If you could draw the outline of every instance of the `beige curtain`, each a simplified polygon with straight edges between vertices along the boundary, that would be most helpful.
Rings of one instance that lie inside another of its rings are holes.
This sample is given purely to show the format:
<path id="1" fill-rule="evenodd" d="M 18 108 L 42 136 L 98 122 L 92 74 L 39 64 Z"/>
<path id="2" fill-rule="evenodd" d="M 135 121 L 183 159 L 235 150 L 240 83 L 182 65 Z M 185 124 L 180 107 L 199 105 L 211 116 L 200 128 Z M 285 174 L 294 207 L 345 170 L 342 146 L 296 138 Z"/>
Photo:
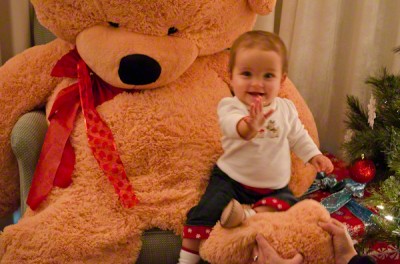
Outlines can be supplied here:
<path id="1" fill-rule="evenodd" d="M 0 0 L 0 65 L 16 54 L 21 52 L 30 46 L 30 37 L 29 0 Z"/>
<path id="2" fill-rule="evenodd" d="M 289 76 L 295 84 L 306 101 L 314 115 L 318 128 L 322 149 L 341 156 L 340 146 L 343 141 L 345 130 L 346 95 L 351 94 L 357 96 L 363 104 L 367 105 L 370 97 L 370 88 L 364 84 L 365 79 L 372 74 L 376 74 L 384 66 L 394 73 L 400 73 L 400 55 L 392 53 L 393 48 L 400 45 L 400 1 L 395 0 L 281 0 L 281 14 L 275 14 L 275 24 L 279 23 L 279 34 L 287 45 L 289 52 Z M 271 24 L 266 24 L 265 29 L 271 28 Z"/>

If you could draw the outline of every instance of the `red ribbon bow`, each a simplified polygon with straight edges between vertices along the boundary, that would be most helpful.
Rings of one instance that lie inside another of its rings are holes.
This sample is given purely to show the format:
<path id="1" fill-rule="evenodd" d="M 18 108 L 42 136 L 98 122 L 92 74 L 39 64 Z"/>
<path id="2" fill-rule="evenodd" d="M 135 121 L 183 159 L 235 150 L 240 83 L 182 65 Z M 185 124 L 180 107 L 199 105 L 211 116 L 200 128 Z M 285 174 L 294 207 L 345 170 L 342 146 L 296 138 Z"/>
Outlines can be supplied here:
<path id="1" fill-rule="evenodd" d="M 123 165 L 116 147 L 112 132 L 96 110 L 96 106 L 113 98 L 118 94 L 124 92 L 125 90 L 114 87 L 106 83 L 88 68 L 75 48 L 60 59 L 53 69 L 51 76 L 58 77 L 77 78 L 78 82 L 62 90 L 58 95 L 54 103 L 48 118 L 50 123 L 34 175 L 27 201 L 27 203 L 34 211 L 46 197 L 54 186 L 65 188 L 69 186 L 72 181 L 71 177 L 75 163 L 75 154 L 69 139 L 79 109 L 81 107 L 85 120 L 88 142 L 93 154 L 98 162 L 100 167 L 113 185 L 116 192 L 119 196 L 120 201 L 124 207 L 130 208 L 137 204 L 138 200 L 128 179 Z"/>

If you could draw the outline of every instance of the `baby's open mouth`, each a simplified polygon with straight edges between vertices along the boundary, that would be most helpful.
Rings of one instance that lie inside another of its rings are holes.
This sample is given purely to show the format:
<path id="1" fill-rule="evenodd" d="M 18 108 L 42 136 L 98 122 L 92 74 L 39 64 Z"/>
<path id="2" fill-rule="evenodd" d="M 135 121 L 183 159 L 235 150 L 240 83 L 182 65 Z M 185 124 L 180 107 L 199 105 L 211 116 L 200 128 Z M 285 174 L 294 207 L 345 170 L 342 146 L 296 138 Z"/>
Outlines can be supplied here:
<path id="1" fill-rule="evenodd" d="M 261 97 L 265 95 L 264 93 L 254 92 L 248 92 L 249 95 L 254 96 L 261 96 Z"/>

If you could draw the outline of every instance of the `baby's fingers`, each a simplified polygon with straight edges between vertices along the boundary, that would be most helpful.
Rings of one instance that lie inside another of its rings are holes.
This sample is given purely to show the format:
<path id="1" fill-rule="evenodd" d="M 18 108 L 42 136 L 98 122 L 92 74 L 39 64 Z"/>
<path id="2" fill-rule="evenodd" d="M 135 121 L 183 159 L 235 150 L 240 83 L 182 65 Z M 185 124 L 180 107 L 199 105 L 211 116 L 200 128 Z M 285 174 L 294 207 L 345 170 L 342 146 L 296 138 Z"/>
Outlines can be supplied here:
<path id="1" fill-rule="evenodd" d="M 326 173 L 331 173 L 334 169 L 334 167 L 332 163 L 330 162 L 328 162 L 327 169 Z"/>
<path id="2" fill-rule="evenodd" d="M 252 104 L 253 106 L 254 104 L 254 113 L 256 116 L 259 112 L 260 114 L 260 102 L 259 98 L 255 98 Z"/>
<path id="3" fill-rule="evenodd" d="M 266 119 L 271 116 L 274 112 L 274 109 L 269 110 L 266 114 L 265 112 L 264 117 Z"/>
<path id="4" fill-rule="evenodd" d="M 323 169 L 320 162 L 317 160 L 313 162 L 312 163 L 312 164 L 315 168 L 317 171 L 318 172 L 324 171 L 323 170 Z"/>
<path id="5" fill-rule="evenodd" d="M 258 113 L 261 113 L 262 111 L 262 101 L 261 97 L 259 97 L 257 98 L 257 102 L 258 108 L 257 106 Z"/>
<path id="6" fill-rule="evenodd" d="M 328 174 L 332 172 L 333 170 L 333 165 L 330 161 L 330 160 L 326 158 L 322 160 L 321 159 L 320 164 L 321 170 Z"/>
<path id="7" fill-rule="evenodd" d="M 249 112 L 250 116 L 254 118 L 256 115 L 255 107 L 256 109 L 255 103 L 252 103 L 250 106 L 250 111 Z"/>

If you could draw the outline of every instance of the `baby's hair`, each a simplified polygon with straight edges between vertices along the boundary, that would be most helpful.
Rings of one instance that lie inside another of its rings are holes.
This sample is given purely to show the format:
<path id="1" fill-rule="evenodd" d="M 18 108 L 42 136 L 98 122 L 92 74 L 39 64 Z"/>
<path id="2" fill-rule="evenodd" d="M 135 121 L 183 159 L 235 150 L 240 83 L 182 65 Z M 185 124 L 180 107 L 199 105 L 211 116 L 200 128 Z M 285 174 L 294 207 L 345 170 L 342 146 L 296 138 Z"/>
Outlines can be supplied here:
<path id="1" fill-rule="evenodd" d="M 252 48 L 256 48 L 267 51 L 273 51 L 277 52 L 280 56 L 282 60 L 282 72 L 287 74 L 288 68 L 288 63 L 286 46 L 285 45 L 278 35 L 265 31 L 258 30 L 254 31 L 249 31 L 243 34 L 236 39 L 233 44 L 230 51 L 229 72 L 232 74 L 235 63 L 237 51 L 241 48 L 245 48 L 247 49 Z"/>

